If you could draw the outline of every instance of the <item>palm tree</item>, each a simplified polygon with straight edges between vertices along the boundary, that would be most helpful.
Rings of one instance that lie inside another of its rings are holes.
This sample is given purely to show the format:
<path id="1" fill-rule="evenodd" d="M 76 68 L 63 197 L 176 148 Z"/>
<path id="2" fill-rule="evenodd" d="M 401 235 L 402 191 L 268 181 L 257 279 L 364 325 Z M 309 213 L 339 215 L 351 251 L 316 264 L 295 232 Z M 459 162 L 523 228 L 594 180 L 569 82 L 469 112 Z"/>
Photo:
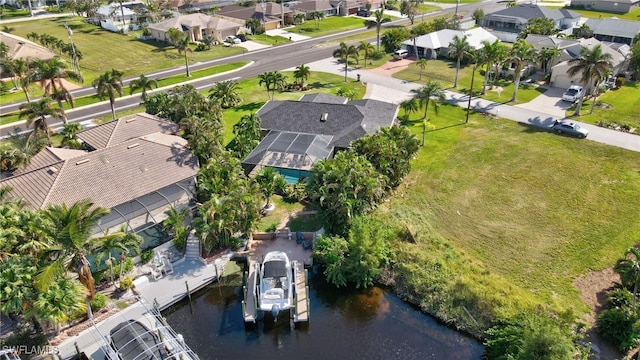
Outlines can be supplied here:
<path id="1" fill-rule="evenodd" d="M 347 74 L 348 68 L 349 58 L 353 58 L 358 64 L 358 49 L 353 45 L 346 46 L 348 45 L 342 41 L 340 44 L 340 48 L 335 50 L 333 53 L 333 57 L 337 58 L 344 63 L 345 79 L 345 83 L 347 80 Z"/>
<path id="2" fill-rule="evenodd" d="M 353 100 L 355 96 L 355 92 L 351 89 L 339 88 L 336 89 L 336 94 L 337 96 L 346 97 L 349 101 Z"/>
<path id="3" fill-rule="evenodd" d="M 484 81 L 482 89 L 481 94 L 484 95 L 486 91 L 486 86 L 491 73 L 493 72 L 493 68 L 495 64 L 500 62 L 505 56 L 506 52 L 506 47 L 501 44 L 499 40 L 494 41 L 496 42 L 491 43 L 487 41 L 483 41 L 483 47 L 480 52 L 483 54 L 480 56 L 484 59 L 483 63 L 486 64 L 486 68 L 484 77 Z"/>
<path id="4" fill-rule="evenodd" d="M 629 287 L 633 286 L 633 297 L 632 308 L 635 313 L 636 307 L 636 302 L 638 286 L 640 283 L 640 250 L 632 247 L 627 250 L 625 254 L 625 258 L 619 259 L 614 267 L 614 269 L 620 276 L 622 283 L 625 287 Z"/>
<path id="5" fill-rule="evenodd" d="M 111 107 L 112 113 L 112 119 L 116 120 L 115 103 L 116 94 L 122 97 L 122 86 L 123 88 L 122 77 L 123 73 L 117 70 L 113 69 L 110 71 L 108 71 L 100 75 L 97 79 L 93 81 L 92 86 L 97 89 L 97 94 L 100 99 L 103 99 L 106 94 L 109 99 Z"/>
<path id="6" fill-rule="evenodd" d="M 173 239 L 174 246 L 179 250 L 184 250 L 186 243 L 186 237 L 189 231 L 189 229 L 186 224 L 187 219 L 190 218 L 190 210 L 188 207 L 184 207 L 179 210 L 172 206 L 164 213 L 168 216 L 162 223 L 163 229 L 168 232 Z"/>
<path id="7" fill-rule="evenodd" d="M 403 101 L 400 104 L 401 110 L 402 108 L 405 113 L 405 121 L 408 121 L 409 118 L 411 113 L 416 112 L 418 109 L 418 102 L 415 98 L 411 98 Z"/>
<path id="8" fill-rule="evenodd" d="M 106 234 L 92 244 L 91 251 L 95 256 L 96 267 L 101 265 L 103 260 L 109 265 L 111 274 L 111 282 L 114 283 L 114 280 L 112 264 L 117 258 L 121 258 L 121 269 L 123 261 L 130 252 L 132 252 L 137 255 L 140 253 L 140 246 L 142 245 L 143 241 L 142 237 L 134 233 L 125 232 L 127 227 L 123 226 L 118 233 Z"/>
<path id="9" fill-rule="evenodd" d="M 419 102 L 425 109 L 423 118 L 427 118 L 427 112 L 429 104 L 433 104 L 434 110 L 438 114 L 439 102 L 445 101 L 445 95 L 444 91 L 439 82 L 435 81 L 429 81 L 428 83 L 420 88 L 411 90 L 414 94 L 414 98 L 419 101 Z"/>
<path id="10" fill-rule="evenodd" d="M 11 256 L 0 260 L 0 311 L 6 314 L 20 313 L 32 303 L 34 297 L 33 278 L 37 270 L 33 263 L 33 259 L 26 256 Z"/>
<path id="11" fill-rule="evenodd" d="M 421 80 L 423 72 L 426 68 L 428 64 L 428 60 L 425 58 L 419 58 L 414 64 L 414 65 L 419 67 L 420 69 L 419 76 L 419 80 Z"/>
<path id="12" fill-rule="evenodd" d="M 258 184 L 266 200 L 265 209 L 271 209 L 271 203 L 270 199 L 273 194 L 286 186 L 286 181 L 282 175 L 274 170 L 272 167 L 265 167 L 260 170 L 260 172 L 255 176 L 255 180 Z"/>
<path id="13" fill-rule="evenodd" d="M 54 325 L 57 334 L 59 333 L 60 325 L 69 319 L 71 314 L 86 311 L 86 304 L 83 300 L 83 295 L 86 291 L 78 281 L 73 279 L 60 278 L 50 284 L 45 291 L 40 291 L 36 299 L 33 304 L 33 308 L 26 312 L 30 315 L 34 315 L 38 318 Z"/>
<path id="14" fill-rule="evenodd" d="M 311 18 L 315 20 L 316 22 L 316 30 L 318 30 L 319 29 L 320 21 L 324 19 L 325 17 L 325 13 L 322 11 L 314 11 L 310 13 Z"/>
<path id="15" fill-rule="evenodd" d="M 299 80 L 300 87 L 303 91 L 305 87 L 304 81 L 309 77 L 311 72 L 310 67 L 303 64 L 302 64 L 295 68 L 293 75 L 295 80 Z"/>
<path id="16" fill-rule="evenodd" d="M 130 86 L 130 95 L 136 91 L 141 89 L 141 97 L 142 101 L 146 100 L 147 92 L 148 90 L 152 90 L 154 87 L 158 89 L 158 84 L 157 80 L 148 78 L 142 73 L 139 78 L 131 81 Z"/>
<path id="17" fill-rule="evenodd" d="M 174 45 L 176 49 L 177 49 L 179 54 L 184 54 L 185 65 L 186 69 L 186 77 L 190 77 L 191 75 L 189 67 L 188 57 L 187 54 L 188 52 L 192 52 L 192 50 L 189 46 L 190 40 L 188 36 L 186 36 L 178 40 Z"/>
<path id="18" fill-rule="evenodd" d="M 373 55 L 375 48 L 372 44 L 366 41 L 361 41 L 357 48 L 359 52 L 363 52 L 364 54 L 364 66 L 366 69 L 367 61 L 369 56 Z"/>
<path id="19" fill-rule="evenodd" d="M 448 53 L 450 57 L 456 59 L 456 70 L 453 88 L 457 88 L 459 69 L 460 69 L 461 61 L 465 58 L 469 56 L 473 49 L 468 42 L 466 35 L 461 38 L 457 35 L 455 35 L 448 48 Z"/>
<path id="20" fill-rule="evenodd" d="M 472 71 L 472 75 L 470 87 L 469 92 L 466 114 L 465 124 L 468 123 L 471 104 L 471 102 L 473 95 L 473 89 L 476 71 L 479 66 L 486 62 L 485 53 L 481 51 L 477 52 L 472 52 L 469 61 L 473 64 Z"/>
<path id="21" fill-rule="evenodd" d="M 259 86 L 265 85 L 268 94 L 273 101 L 274 94 L 276 89 L 283 87 L 285 85 L 286 79 L 283 74 L 277 71 L 270 71 L 263 73 L 258 76 L 259 80 Z"/>
<path id="22" fill-rule="evenodd" d="M 376 50 L 380 52 L 380 33 L 382 24 L 392 20 L 388 17 L 384 17 L 384 9 L 378 9 L 373 14 L 375 18 L 374 20 L 365 20 L 365 27 L 370 28 L 376 27 L 376 40 L 377 38 L 376 45 Z"/>
<path id="23" fill-rule="evenodd" d="M 416 41 L 418 37 L 422 35 L 422 32 L 420 28 L 414 27 L 410 29 L 410 31 L 411 39 L 413 43 L 413 51 L 417 61 L 419 58 L 418 49 Z M 423 56 L 425 55 L 427 54 L 423 54 Z"/>
<path id="24" fill-rule="evenodd" d="M 261 26 L 261 22 L 259 19 L 255 18 L 250 18 L 246 20 L 245 25 L 247 28 L 251 30 L 251 35 L 256 35 Z"/>
<path id="25" fill-rule="evenodd" d="M 85 255 L 89 250 L 93 242 L 101 242 L 100 238 L 91 238 L 92 233 L 101 218 L 109 213 L 107 209 L 95 206 L 90 200 L 86 199 L 77 202 L 70 206 L 63 204 L 50 205 L 43 213 L 52 225 L 42 229 L 54 243 L 43 254 L 48 263 L 37 276 L 36 283 L 38 289 L 43 290 L 53 283 L 55 278 L 65 274 L 67 270 L 73 269 L 77 273 L 79 281 L 89 290 L 88 298 L 92 300 L 95 293 L 94 281 L 88 261 Z"/>
<path id="26" fill-rule="evenodd" d="M 37 60 L 32 63 L 33 71 L 31 75 L 34 81 L 39 81 L 44 90 L 45 96 L 55 95 L 59 107 L 62 108 L 62 100 L 67 100 L 72 99 L 70 92 L 64 86 L 61 79 L 67 78 L 76 81 L 82 82 L 83 80 L 82 75 L 71 70 L 67 70 L 66 62 L 57 57 L 47 61 L 41 60 Z"/>
<path id="27" fill-rule="evenodd" d="M 66 123 L 66 116 L 63 109 L 59 107 L 55 108 L 51 107 L 51 99 L 45 96 L 36 102 L 24 103 L 20 105 L 19 119 L 26 118 L 26 122 L 27 126 L 33 126 L 34 130 L 30 136 L 33 136 L 40 132 L 46 134 L 50 145 L 52 144 L 48 125 L 45 118 L 49 116 L 54 119 L 61 120 Z"/>
<path id="28" fill-rule="evenodd" d="M 240 104 L 242 100 L 237 90 L 239 86 L 238 82 L 234 80 L 225 81 L 217 82 L 214 87 L 209 90 L 208 98 L 211 100 L 215 100 L 219 101 L 222 108 L 228 108 L 236 106 Z"/>
<path id="29" fill-rule="evenodd" d="M 561 53 L 560 49 L 556 48 L 542 48 L 538 53 L 538 61 L 540 61 L 540 67 L 544 70 L 545 76 L 549 71 L 550 65 L 554 58 L 558 57 Z"/>
<path id="30" fill-rule="evenodd" d="M 294 24 L 299 25 L 304 23 L 305 21 L 306 15 L 303 13 L 299 13 L 294 16 Z"/>
<path id="31" fill-rule="evenodd" d="M 586 94 L 590 94 L 592 84 L 596 78 L 602 79 L 605 75 L 612 67 L 612 55 L 608 53 L 603 53 L 601 46 L 597 45 L 592 49 L 581 47 L 580 56 L 569 60 L 568 63 L 570 66 L 566 73 L 571 77 L 573 77 L 580 73 L 581 75 L 580 80 L 584 85 L 584 93 L 580 98 L 577 105 L 575 115 L 580 115 L 580 111 Z"/>
<path id="32" fill-rule="evenodd" d="M 533 62 L 537 57 L 537 52 L 535 48 L 530 44 L 523 39 L 519 39 L 514 45 L 507 60 L 515 64 L 515 70 L 514 91 L 510 102 L 516 101 L 518 91 L 521 78 L 522 69 L 524 65 L 529 62 Z"/>
<path id="33" fill-rule="evenodd" d="M 64 145 L 74 149 L 79 149 L 82 145 L 78 140 L 77 133 L 83 129 L 81 124 L 77 122 L 71 122 L 63 125 L 63 129 L 58 132 L 63 136 L 62 145 Z"/>

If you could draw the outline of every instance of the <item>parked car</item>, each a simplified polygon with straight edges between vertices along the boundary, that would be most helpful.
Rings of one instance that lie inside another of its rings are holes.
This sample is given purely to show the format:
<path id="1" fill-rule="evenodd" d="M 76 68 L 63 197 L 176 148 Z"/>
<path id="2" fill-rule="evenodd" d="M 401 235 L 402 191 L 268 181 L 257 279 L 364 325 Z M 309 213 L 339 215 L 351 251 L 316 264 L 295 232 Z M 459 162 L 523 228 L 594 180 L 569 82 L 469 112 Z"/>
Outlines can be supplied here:
<path id="1" fill-rule="evenodd" d="M 247 38 L 245 34 L 239 34 L 238 33 L 237 38 L 241 40 L 241 42 L 246 42 L 247 40 Z"/>
<path id="2" fill-rule="evenodd" d="M 229 43 L 230 44 L 240 44 L 241 42 L 241 40 L 235 36 L 231 36 L 231 35 L 226 37 L 225 42 Z"/>
<path id="3" fill-rule="evenodd" d="M 403 59 L 408 55 L 408 51 L 405 49 L 399 49 L 393 52 L 393 58 L 397 60 Z"/>
<path id="4" fill-rule="evenodd" d="M 552 125 L 552 129 L 558 133 L 566 134 L 579 137 L 580 138 L 586 138 L 588 134 L 588 130 L 573 122 L 564 120 L 565 121 L 557 121 Z"/>
<path id="5" fill-rule="evenodd" d="M 562 100 L 565 101 L 575 102 L 576 101 L 582 96 L 583 92 L 583 87 L 576 85 L 571 85 L 567 90 L 562 96 Z"/>
<path id="6" fill-rule="evenodd" d="M 366 17 L 372 16 L 371 15 L 371 11 L 365 8 L 366 9 L 359 9 L 357 12 L 357 16 Z"/>

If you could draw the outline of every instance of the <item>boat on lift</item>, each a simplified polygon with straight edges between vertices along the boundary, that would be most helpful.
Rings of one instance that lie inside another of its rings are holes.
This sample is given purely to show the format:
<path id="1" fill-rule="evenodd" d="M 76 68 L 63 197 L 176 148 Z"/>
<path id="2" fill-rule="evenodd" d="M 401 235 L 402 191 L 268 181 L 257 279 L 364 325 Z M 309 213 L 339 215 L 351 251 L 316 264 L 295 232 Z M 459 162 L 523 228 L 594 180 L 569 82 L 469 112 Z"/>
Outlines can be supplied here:
<path id="1" fill-rule="evenodd" d="M 259 309 L 263 312 L 271 312 L 276 321 L 279 312 L 291 309 L 293 302 L 293 284 L 291 263 L 285 252 L 279 251 L 274 251 L 266 254 L 260 267 L 258 293 L 258 299 Z"/>

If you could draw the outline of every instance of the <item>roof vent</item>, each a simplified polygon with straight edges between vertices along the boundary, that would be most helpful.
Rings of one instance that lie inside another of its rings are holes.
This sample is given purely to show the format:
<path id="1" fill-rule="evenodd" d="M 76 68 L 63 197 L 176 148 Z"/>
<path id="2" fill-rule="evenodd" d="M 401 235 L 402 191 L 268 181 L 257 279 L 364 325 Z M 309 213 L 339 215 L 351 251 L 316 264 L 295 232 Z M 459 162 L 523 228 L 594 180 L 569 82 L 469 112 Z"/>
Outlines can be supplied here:
<path id="1" fill-rule="evenodd" d="M 48 172 L 52 174 L 54 174 L 58 172 L 58 169 L 56 167 L 52 166 L 48 168 Z"/>
<path id="2" fill-rule="evenodd" d="M 322 122 L 326 122 L 328 118 L 329 113 L 328 115 L 328 113 L 323 113 L 323 115 L 321 117 L 320 121 Z"/>
<path id="3" fill-rule="evenodd" d="M 140 143 L 133 143 L 135 144 L 128 145 L 127 148 L 128 149 L 134 148 L 140 145 L 138 144 Z"/>
<path id="4" fill-rule="evenodd" d="M 89 162 L 90 159 L 82 159 L 84 160 L 80 160 L 76 162 L 76 165 L 79 165 Z"/>
<path id="5" fill-rule="evenodd" d="M 99 158 L 102 163 L 104 164 L 108 164 L 109 162 L 109 160 L 105 157 L 107 156 L 101 155 Z"/>
<path id="6" fill-rule="evenodd" d="M 125 120 L 126 123 L 128 123 L 138 120 L 136 119 L 138 118 L 135 117 Z"/>

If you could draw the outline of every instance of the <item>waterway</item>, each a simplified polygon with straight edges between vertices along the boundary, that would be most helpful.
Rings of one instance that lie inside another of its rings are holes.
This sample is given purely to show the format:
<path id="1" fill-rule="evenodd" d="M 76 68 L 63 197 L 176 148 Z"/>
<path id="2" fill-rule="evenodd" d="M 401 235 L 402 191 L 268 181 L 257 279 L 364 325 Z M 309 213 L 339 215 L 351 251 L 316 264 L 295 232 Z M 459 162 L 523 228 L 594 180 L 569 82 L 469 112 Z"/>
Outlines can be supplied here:
<path id="1" fill-rule="evenodd" d="M 254 328 L 246 328 L 242 317 L 240 275 L 230 275 L 220 283 L 210 285 L 193 296 L 191 306 L 188 301 L 181 302 L 164 312 L 168 322 L 177 332 L 183 335 L 186 342 L 203 360 L 218 359 L 363 359 L 372 360 L 481 359 L 484 349 L 478 341 L 439 324 L 436 320 L 423 314 L 383 288 L 375 287 L 366 291 L 355 291 L 337 290 L 323 281 L 320 275 L 312 275 L 310 285 L 310 311 L 311 321 L 305 325 L 292 326 L 286 317 L 281 314 L 276 324 L 269 318 Z"/>

